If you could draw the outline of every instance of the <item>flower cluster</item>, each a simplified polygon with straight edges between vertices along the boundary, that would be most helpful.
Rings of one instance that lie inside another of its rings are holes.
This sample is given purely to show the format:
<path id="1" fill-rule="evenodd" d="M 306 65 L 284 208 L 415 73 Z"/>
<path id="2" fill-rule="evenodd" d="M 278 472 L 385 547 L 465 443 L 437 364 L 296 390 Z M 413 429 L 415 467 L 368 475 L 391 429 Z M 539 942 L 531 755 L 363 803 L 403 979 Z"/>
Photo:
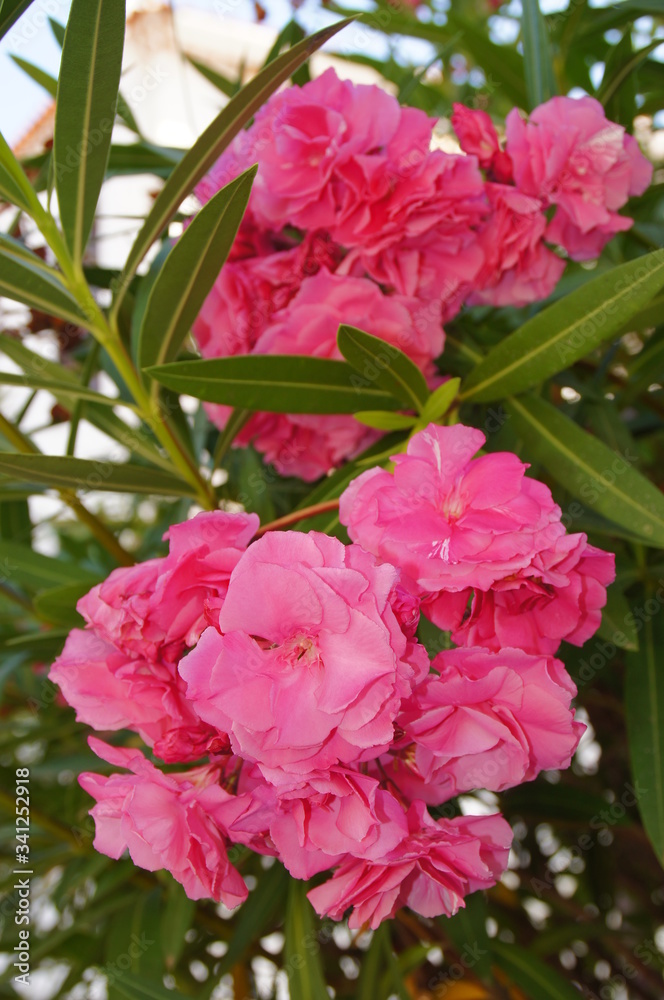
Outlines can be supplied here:
<path id="1" fill-rule="evenodd" d="M 164 772 L 138 749 L 117 748 L 91 738 L 92 750 L 125 773 L 81 775 L 81 783 L 95 800 L 96 848 L 116 859 L 127 849 L 137 866 L 169 869 L 192 899 L 210 897 L 232 907 L 247 897 L 246 885 L 228 855 L 232 844 L 280 859 L 295 878 L 305 879 L 332 870 L 332 876 L 308 892 L 317 911 L 338 920 L 352 906 L 351 927 L 374 927 L 405 904 L 424 916 L 455 913 L 467 894 L 494 883 L 506 866 L 512 832 L 500 814 L 434 818 L 428 809 L 477 789 L 502 790 L 533 778 L 543 769 L 567 767 L 582 731 L 570 706 L 576 688 L 553 653 L 562 637 L 578 643 L 595 629 L 613 571 L 612 556 L 588 546 L 584 536 L 567 536 L 546 486 L 524 476 L 525 467 L 511 454 L 472 457 L 484 438 L 472 428 L 431 426 L 411 439 L 407 454 L 395 458 L 395 473 L 370 469 L 347 487 L 340 511 L 354 541 L 349 546 L 325 534 L 269 531 L 253 542 L 258 525 L 255 515 L 206 512 L 170 529 L 168 556 L 115 572 L 78 603 L 87 628 L 73 631 L 50 673 L 81 720 L 99 730 L 130 729 L 138 733 L 158 760 L 184 767 Z M 420 609 L 452 629 L 456 646 L 430 658 L 417 636 Z"/>
<path id="2" fill-rule="evenodd" d="M 377 87 L 342 82 L 331 69 L 316 80 L 275 94 L 258 112 L 250 129 L 240 134 L 196 189 L 203 202 L 250 165 L 259 163 L 248 210 L 227 263 L 193 328 L 204 357 L 273 353 L 337 357 L 336 334 L 340 322 L 357 326 L 399 348 L 417 363 L 428 378 L 435 374 L 432 362 L 444 349 L 443 323 L 455 315 L 464 303 L 519 306 L 547 298 L 561 276 L 566 262 L 551 247 L 561 247 L 577 260 L 598 255 L 609 236 L 632 223 L 615 211 L 648 185 L 652 169 L 624 128 L 606 121 L 601 105 L 591 99 L 555 98 L 535 110 L 527 123 L 515 108 L 508 117 L 505 150 L 487 113 L 456 105 L 452 120 L 464 152 L 456 155 L 431 147 L 434 121 L 418 109 L 400 107 L 396 99 Z M 279 472 L 312 481 L 371 442 L 373 434 L 350 417 L 255 414 L 235 442 L 254 445 Z M 228 407 L 208 405 L 209 416 L 221 428 L 229 417 Z"/>

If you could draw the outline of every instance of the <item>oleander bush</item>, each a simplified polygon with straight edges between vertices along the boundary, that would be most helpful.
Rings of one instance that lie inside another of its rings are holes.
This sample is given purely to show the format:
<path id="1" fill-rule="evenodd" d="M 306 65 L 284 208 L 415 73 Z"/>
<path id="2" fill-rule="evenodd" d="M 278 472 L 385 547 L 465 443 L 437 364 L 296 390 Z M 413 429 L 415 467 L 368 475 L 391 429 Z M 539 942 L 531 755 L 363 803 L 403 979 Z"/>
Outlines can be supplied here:
<path id="1" fill-rule="evenodd" d="M 317 14 L 321 30 L 306 36 L 296 8 L 260 71 L 249 81 L 227 79 L 214 67 L 196 66 L 220 91 L 220 112 L 188 151 L 148 144 L 122 91 L 125 0 L 73 0 L 67 26 L 50 21 L 63 55 L 57 81 L 23 58 L 19 65 L 55 97 L 54 137 L 41 154 L 21 161 L 0 134 L 0 386 L 0 644 L 2 804 L 1 995 L 156 1000 L 171 997 L 504 1000 L 655 1000 L 662 995 L 664 959 L 664 665 L 663 353 L 664 199 L 657 113 L 663 84 L 661 4 L 629 0 L 599 8 L 578 0 L 545 14 L 537 2 L 374 3 L 362 12 L 329 1 Z M 120 270 L 99 266 L 92 236 L 106 178 L 152 174 L 157 193 Z M 0 30 L 6 38 L 44 10 L 29 0 L 3 0 Z M 334 68 L 312 77 L 308 59 L 324 45 L 341 57 Z M 353 64 L 372 67 L 383 86 L 353 83 Z M 102 457 L 89 448 L 92 427 L 108 442 Z M 47 425 L 31 418 L 46 403 Z"/>

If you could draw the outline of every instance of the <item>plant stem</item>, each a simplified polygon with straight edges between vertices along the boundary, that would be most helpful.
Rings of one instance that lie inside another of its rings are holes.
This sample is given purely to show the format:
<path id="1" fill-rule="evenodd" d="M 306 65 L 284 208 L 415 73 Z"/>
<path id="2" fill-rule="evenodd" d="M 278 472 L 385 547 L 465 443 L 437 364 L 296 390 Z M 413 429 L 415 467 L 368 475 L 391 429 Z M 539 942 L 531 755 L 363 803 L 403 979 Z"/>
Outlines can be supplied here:
<path id="1" fill-rule="evenodd" d="M 269 531 L 281 529 L 318 514 L 337 510 L 339 506 L 339 498 L 322 502 L 306 508 L 302 508 L 260 527 L 255 534 L 255 538 L 260 537 Z"/>
<path id="2" fill-rule="evenodd" d="M 200 471 L 173 431 L 159 403 L 151 398 L 117 330 L 113 328 L 92 294 L 81 265 L 73 262 L 63 237 L 52 217 L 43 209 L 36 222 L 60 265 L 67 286 L 86 316 L 88 329 L 106 351 L 120 373 L 139 408 L 141 415 L 186 481 L 195 488 L 199 501 L 205 509 L 214 509 L 217 505 L 213 489 L 202 477 Z"/>

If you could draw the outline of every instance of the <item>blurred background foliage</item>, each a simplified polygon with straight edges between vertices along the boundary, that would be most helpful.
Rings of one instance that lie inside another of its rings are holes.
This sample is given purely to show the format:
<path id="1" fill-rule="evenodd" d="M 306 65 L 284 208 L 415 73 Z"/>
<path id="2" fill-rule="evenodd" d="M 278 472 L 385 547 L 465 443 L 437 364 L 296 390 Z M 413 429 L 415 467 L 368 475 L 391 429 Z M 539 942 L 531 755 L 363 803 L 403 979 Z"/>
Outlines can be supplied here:
<path id="1" fill-rule="evenodd" d="M 69 628 L 80 622 L 74 600 L 121 562 L 164 553 L 163 531 L 190 514 L 194 500 L 185 487 L 162 500 L 150 495 L 156 475 L 170 469 L 153 428 L 137 422 L 130 411 L 73 393 L 71 382 L 129 401 L 129 390 L 111 355 L 78 323 L 2 301 L 1 363 L 18 384 L 4 387 L 0 440 L 2 454 L 29 453 L 57 427 L 71 457 L 81 435 L 101 434 L 98 477 L 83 490 L 54 494 L 49 481 L 29 482 L 5 465 L 0 480 L 0 765 L 2 832 L 0 863 L 1 995 L 14 995 L 11 952 L 16 942 L 14 779 L 16 767 L 30 767 L 33 912 L 31 997 L 160 999 L 165 997 L 268 998 L 319 999 L 320 987 L 301 970 L 320 966 L 334 996 L 367 1000 L 449 998 L 659 1000 L 664 992 L 664 805 L 656 781 L 664 762 L 659 721 L 664 715 L 664 624 L 657 592 L 664 582 L 664 555 L 576 493 L 554 448 L 534 442 L 517 407 L 465 402 L 460 419 L 487 431 L 489 449 L 514 449 L 551 486 L 572 531 L 587 531 L 593 543 L 617 552 L 618 573 L 598 636 L 581 650 L 564 645 L 562 657 L 579 686 L 579 714 L 589 727 L 572 767 L 498 796 L 485 796 L 486 805 L 498 804 L 516 832 L 510 870 L 490 893 L 471 897 L 467 909 L 452 919 L 425 920 L 405 911 L 373 936 L 318 920 L 281 867 L 242 850 L 234 858 L 252 890 L 248 902 L 232 914 L 211 902 L 193 904 L 167 873 L 151 874 L 94 853 L 90 801 L 76 783 L 78 772 L 105 768 L 87 748 L 86 733 L 45 675 Z M 345 49 L 340 35 L 326 46 L 342 58 L 370 66 L 402 101 L 442 118 L 441 136 L 454 100 L 487 110 L 499 122 L 515 104 L 526 110 L 555 93 L 591 94 L 603 102 L 608 116 L 636 135 L 657 166 L 653 186 L 627 208 L 636 225 L 612 241 L 596 265 L 570 264 L 552 299 L 559 299 L 603 271 L 664 245 L 664 147 L 658 127 L 664 86 L 664 11 L 660 0 L 627 0 L 604 7 L 577 0 L 543 14 L 535 0 L 501 4 L 478 0 L 408 4 L 367 1 Z M 661 488 L 664 477 L 664 297 L 661 293 L 610 340 L 543 385 L 542 398 Z M 280 477 L 252 449 L 228 451 L 196 401 L 171 398 L 171 414 L 185 451 L 224 471 L 213 479 L 218 500 L 241 503 L 268 522 L 305 502 L 310 486 Z M 466 376 L 478 358 L 543 307 L 467 310 L 449 324 L 441 372 Z M 132 137 L 111 145 L 108 176 L 148 175 L 155 192 L 182 159 L 183 151 L 144 140 L 129 107 L 118 104 L 118 116 Z M 344 3 L 294 9 L 268 58 L 299 42 L 313 23 L 324 25 L 356 11 Z M 148 272 L 132 278 L 117 321 L 128 342 L 165 254 L 157 253 Z M 84 260 L 85 277 L 105 306 L 119 271 L 99 264 L 92 243 Z M 48 142 L 23 162 L 36 192 L 48 191 L 53 179 L 53 152 Z M 3 231 L 43 254 L 38 234 L 22 212 L 9 208 L 0 216 Z M 145 471 L 140 493 L 109 483 L 107 457 Z M 30 0 L 2 0 L 0 30 L 6 33 L 31 15 Z M 198 61 L 197 69 L 219 89 L 220 102 L 239 93 L 242 82 Z M 55 82 L 24 58 L 24 71 L 55 95 Z M 424 622 L 420 634 L 432 651 L 446 638 Z M 183 215 L 159 236 L 166 251 Z M 216 14 L 233 16 L 230 4 L 209 4 Z M 306 63 L 292 72 L 297 83 L 307 78 Z M 647 729 L 652 741 L 644 751 L 638 737 Z M 326 526 L 343 537 L 342 529 L 327 517 Z M 62 26 L 53 22 L 52 32 L 62 42 Z M 40 389 L 35 374 L 54 383 Z"/>

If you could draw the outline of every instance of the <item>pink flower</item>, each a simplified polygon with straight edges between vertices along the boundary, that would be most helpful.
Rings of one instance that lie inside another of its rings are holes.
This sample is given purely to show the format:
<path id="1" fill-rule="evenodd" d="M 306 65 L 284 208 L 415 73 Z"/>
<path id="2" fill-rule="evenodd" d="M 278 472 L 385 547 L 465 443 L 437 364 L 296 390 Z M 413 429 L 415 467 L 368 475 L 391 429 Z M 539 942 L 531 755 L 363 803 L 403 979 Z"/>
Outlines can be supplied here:
<path id="1" fill-rule="evenodd" d="M 560 523 L 560 512 L 545 485 L 524 476 L 527 467 L 512 453 L 497 453 L 471 458 L 486 440 L 482 431 L 460 425 L 441 427 L 433 424 L 410 439 L 406 454 L 394 456 L 395 474 L 374 467 L 356 478 L 341 496 L 340 519 L 348 528 L 350 538 L 380 558 L 397 566 L 416 584 L 420 594 L 435 594 L 442 590 L 460 591 L 470 586 L 485 590 L 498 580 L 529 565 L 535 553 L 547 547 L 564 529 Z"/>
<path id="2" fill-rule="evenodd" d="M 307 235 L 299 245 L 285 244 L 266 234 L 253 254 L 230 260 L 225 264 L 193 326 L 193 332 L 203 357 L 221 357 L 250 353 L 276 313 L 286 308 L 305 280 L 315 274 L 324 266 L 333 271 L 339 261 L 341 252 L 324 234 Z M 242 237 L 242 228 L 235 246 Z"/>
<path id="3" fill-rule="evenodd" d="M 339 268 L 349 271 L 360 266 L 376 281 L 406 295 L 416 295 L 432 302 L 443 302 L 443 321 L 456 312 L 483 262 L 483 255 L 475 234 L 489 212 L 482 180 L 474 158 L 460 155 L 453 155 L 437 150 L 430 153 L 381 199 L 361 205 L 357 213 L 331 232 L 335 239 L 351 250 Z"/>
<path id="4" fill-rule="evenodd" d="M 537 554 L 529 566 L 504 580 L 498 581 L 486 592 L 475 591 L 469 612 L 464 616 L 471 592 L 464 592 L 454 606 L 443 593 L 426 607 L 427 615 L 441 627 L 452 630 L 453 641 L 460 645 L 480 646 L 496 651 L 508 645 L 532 653 L 555 654 L 562 640 L 581 646 L 597 631 L 601 620 L 601 609 L 606 603 L 606 588 L 615 578 L 615 555 L 589 545 L 585 534 L 561 535 L 552 547 Z"/>
<path id="5" fill-rule="evenodd" d="M 235 753 L 258 764 L 267 779 L 277 784 L 288 774 L 306 775 L 340 762 L 350 763 L 378 756 L 390 744 L 401 699 L 409 694 L 414 680 L 429 669 L 425 651 L 407 639 L 390 604 L 399 572 L 391 566 L 380 565 L 366 552 L 319 533 L 269 533 L 252 545 L 234 571 L 220 618 L 221 636 L 213 628 L 205 632 L 195 649 L 180 663 L 180 673 L 187 683 L 187 694 L 200 718 L 229 735 Z"/>
<path id="6" fill-rule="evenodd" d="M 78 719 L 100 730 L 134 728 L 162 759 L 170 761 L 194 760 L 208 751 L 208 745 L 219 733 L 200 721 L 184 694 L 185 685 L 177 672 L 177 663 L 188 647 L 194 646 L 206 626 L 217 623 L 231 572 L 258 526 L 258 516 L 217 511 L 199 514 L 191 520 L 172 527 L 167 534 L 171 547 L 168 555 L 130 568 L 119 568 L 78 602 L 78 609 L 89 624 L 85 631 L 73 629 L 62 653 L 51 669 L 50 678 L 60 686 L 69 704 L 76 709 Z"/>
<path id="7" fill-rule="evenodd" d="M 273 96 L 258 113 L 252 126 L 237 138 L 196 191 L 203 200 L 258 160 L 259 168 L 250 199 L 251 219 L 266 231 L 279 232 L 290 226 L 305 232 L 323 231 L 345 254 L 338 272 L 364 278 L 366 274 L 393 292 L 443 304 L 444 317 L 454 315 L 483 260 L 476 242 L 475 229 L 488 213 L 481 176 L 474 158 L 429 150 L 434 121 L 419 110 L 401 107 L 396 99 L 379 88 L 340 81 L 332 69 L 302 87 L 292 87 Z"/>
<path id="8" fill-rule="evenodd" d="M 201 633 L 218 615 L 232 570 L 259 526 L 258 515 L 215 511 L 201 513 L 189 521 L 173 526 L 165 537 L 170 541 L 169 554 L 165 557 L 113 571 L 107 579 L 79 601 L 78 610 L 97 634 L 131 655 L 170 661 L 176 660 L 186 647 L 194 645 Z"/>
<path id="9" fill-rule="evenodd" d="M 380 88 L 341 81 L 332 69 L 301 87 L 293 86 L 274 95 L 258 112 L 250 129 L 239 135 L 196 192 L 205 199 L 255 162 L 260 163 L 249 206 L 257 221 L 265 228 L 279 230 L 288 225 L 304 229 L 326 229 L 334 236 L 334 228 L 362 210 L 361 206 L 384 197 L 399 178 L 407 175 L 428 153 L 433 121 L 420 110 L 400 107 L 397 100 Z"/>
<path id="10" fill-rule="evenodd" d="M 500 791 L 532 779 L 543 769 L 567 768 L 585 727 L 575 721 L 569 706 L 576 689 L 560 661 L 544 656 L 530 656 L 519 649 L 503 649 L 497 652 L 469 648 L 444 651 L 433 660 L 432 667 L 438 672 L 425 678 L 402 708 L 398 723 L 404 732 L 403 745 L 415 744 L 405 752 L 414 772 L 428 786 L 433 785 L 442 799 L 478 788 Z"/>
<path id="11" fill-rule="evenodd" d="M 340 359 L 336 338 L 339 325 L 345 323 L 357 326 L 399 348 L 426 370 L 442 349 L 444 337 L 440 316 L 440 303 L 429 307 L 411 297 L 383 294 L 375 283 L 367 279 L 336 275 L 323 268 L 317 274 L 303 279 L 300 288 L 287 305 L 273 314 L 253 346 L 252 353 L 273 354 L 299 354 Z M 238 445 L 253 444 L 281 474 L 299 477 L 308 481 L 317 479 L 370 444 L 377 436 L 350 416 L 256 414 L 237 437 Z M 207 405 L 206 410 L 214 423 L 223 428 L 230 413 L 230 407 Z M 212 334 L 202 349 L 208 356 L 217 352 Z"/>
<path id="12" fill-rule="evenodd" d="M 452 125 L 458 137 L 460 146 L 466 154 L 477 156 L 480 167 L 489 173 L 492 179 L 501 183 L 507 183 L 512 180 L 512 165 L 509 155 L 501 150 L 497 132 L 490 117 L 484 110 L 472 109 L 455 102 L 451 119 Z"/>
<path id="13" fill-rule="evenodd" d="M 338 766 L 309 778 L 305 786 L 288 791 L 280 790 L 277 808 L 270 824 L 270 834 L 280 858 L 294 877 L 306 879 L 339 863 L 349 854 L 363 858 L 381 856 L 395 848 L 407 832 L 403 810 L 391 793 L 380 788 L 376 778 Z"/>
<path id="14" fill-rule="evenodd" d="M 98 756 L 114 765 L 128 769 L 132 774 L 103 776 L 91 773 L 80 774 L 80 785 L 97 801 L 91 812 L 96 824 L 95 849 L 117 860 L 127 848 L 134 864 L 150 871 L 166 869 L 180 882 L 191 899 L 211 898 L 233 908 L 246 899 L 248 894 L 244 881 L 228 860 L 225 833 L 216 818 L 219 808 L 232 797 L 217 784 L 218 773 L 214 766 L 200 768 L 181 774 L 165 774 L 156 769 L 138 750 L 114 748 L 90 737 L 90 745 Z"/>
<path id="15" fill-rule="evenodd" d="M 399 907 L 406 905 L 423 916 L 452 915 L 463 905 L 463 897 L 474 891 L 492 886 L 506 867 L 512 835 L 509 825 L 500 815 L 459 817 L 436 822 L 429 816 L 423 803 L 417 801 L 407 810 L 408 833 L 399 845 L 380 859 L 367 861 L 350 857 L 340 867 L 329 881 L 311 890 L 307 896 L 318 913 L 339 921 L 350 906 L 354 907 L 348 924 L 353 930 L 367 925 L 375 930 L 383 920 L 394 916 Z"/>
<path id="16" fill-rule="evenodd" d="M 492 210 L 478 238 L 484 254 L 484 263 L 475 280 L 475 288 L 468 300 L 470 305 L 480 304 L 497 306 L 522 306 L 545 299 L 551 294 L 563 273 L 566 263 L 545 246 L 544 240 L 547 223 L 541 202 L 508 185 L 487 183 L 485 188 Z"/>
<path id="17" fill-rule="evenodd" d="M 557 210 L 546 237 L 563 246 L 575 260 L 595 258 L 614 233 L 630 227 L 632 220 L 616 215 L 631 195 L 641 195 L 651 181 L 652 167 L 641 153 L 635 140 L 620 126 L 607 120 L 602 105 L 593 98 L 554 97 L 534 110 L 527 123 L 514 108 L 506 118 L 507 150 L 513 162 L 516 185 L 525 193 L 543 199 L 546 206 L 557 205 Z"/>
<path id="18" fill-rule="evenodd" d="M 92 630 L 73 629 L 69 636 L 62 653 L 51 668 L 50 679 L 59 686 L 68 704 L 75 708 L 78 721 L 85 723 L 100 731 L 131 729 L 139 733 L 143 739 L 162 759 L 170 761 L 185 761 L 197 759 L 205 754 L 210 743 L 218 734 L 198 718 L 184 695 L 185 686 L 171 665 L 130 656 L 102 638 Z"/>

